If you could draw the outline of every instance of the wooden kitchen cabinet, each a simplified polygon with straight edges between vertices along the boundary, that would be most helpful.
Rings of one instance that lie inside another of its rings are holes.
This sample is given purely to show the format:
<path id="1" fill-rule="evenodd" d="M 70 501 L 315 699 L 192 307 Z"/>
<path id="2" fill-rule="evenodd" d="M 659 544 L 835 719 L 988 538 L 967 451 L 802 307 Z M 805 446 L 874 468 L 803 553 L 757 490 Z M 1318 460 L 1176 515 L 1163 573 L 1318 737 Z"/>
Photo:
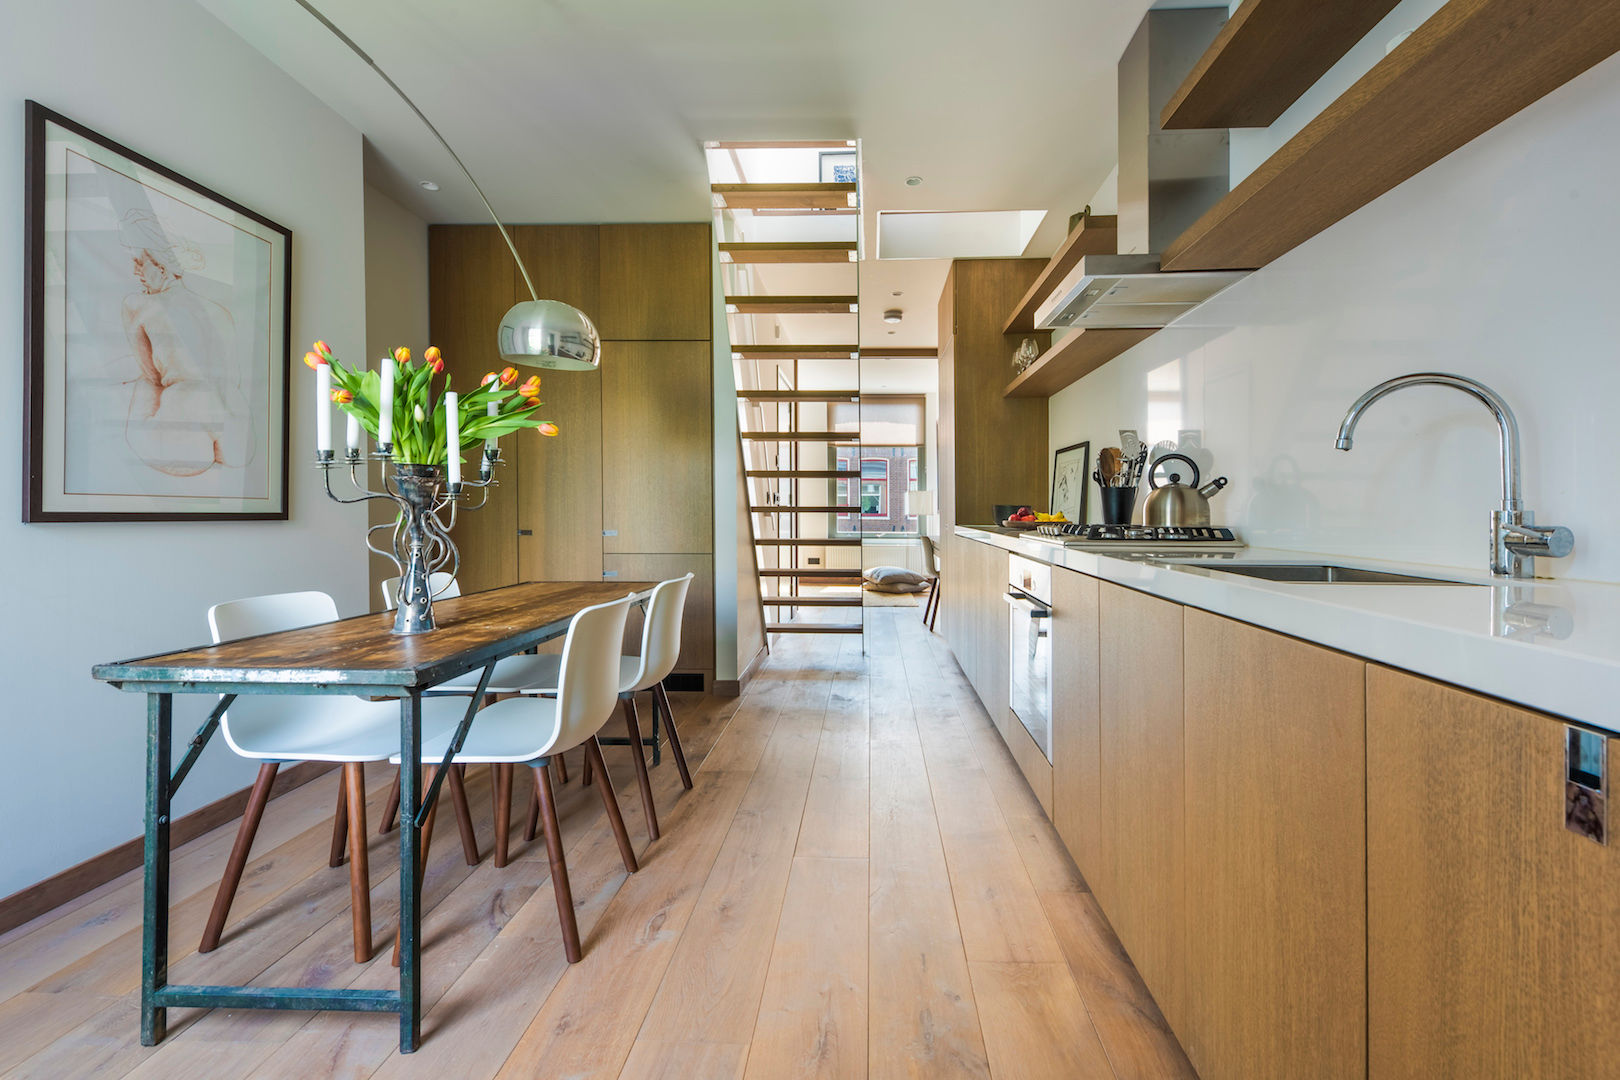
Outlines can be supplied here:
<path id="1" fill-rule="evenodd" d="M 1101 839 L 1099 825 L 1101 770 L 1100 764 L 1099 583 L 1095 578 L 1060 569 L 1053 569 L 1052 676 L 1052 820 L 1057 831 L 1082 874 L 1089 880 L 1099 864 Z"/>
<path id="2" fill-rule="evenodd" d="M 713 552 L 713 518 L 712 353 L 708 341 L 607 341 L 602 345 L 601 386 L 601 468 L 600 479 L 601 529 L 613 533 L 602 540 L 606 553 L 686 553 Z"/>
<path id="3" fill-rule="evenodd" d="M 664 224 L 605 224 L 599 227 L 599 308 L 594 322 L 603 341 L 687 340 L 708 342 L 712 335 L 713 305 L 713 272 L 710 225 L 697 223 Z"/>
<path id="4" fill-rule="evenodd" d="M 1203 1080 L 1296 1080 L 1363 1077 L 1366 1073 L 1365 663 L 1358 659 L 1195 609 L 1185 610 L 1185 679 L 1186 993 L 1175 1029 Z M 1403 1076 L 1440 1076 L 1417 1068 Z"/>
<path id="5" fill-rule="evenodd" d="M 1565 724 L 1559 720 L 1405 673 L 1370 664 L 1367 675 L 1369 1075 L 1376 1079 L 1410 1077 L 1529 1080 L 1612 1075 L 1620 1055 L 1620 851 L 1567 831 L 1564 825 Z M 1616 755 L 1610 739 L 1606 754 L 1611 778 Z"/>
<path id="6" fill-rule="evenodd" d="M 1179 1034 L 1185 1029 L 1185 848 L 1183 718 L 1183 607 L 1103 581 L 1099 585 L 1100 644 L 1099 856 L 1096 873 L 1087 878 L 1121 941 L 1170 1025 Z"/>

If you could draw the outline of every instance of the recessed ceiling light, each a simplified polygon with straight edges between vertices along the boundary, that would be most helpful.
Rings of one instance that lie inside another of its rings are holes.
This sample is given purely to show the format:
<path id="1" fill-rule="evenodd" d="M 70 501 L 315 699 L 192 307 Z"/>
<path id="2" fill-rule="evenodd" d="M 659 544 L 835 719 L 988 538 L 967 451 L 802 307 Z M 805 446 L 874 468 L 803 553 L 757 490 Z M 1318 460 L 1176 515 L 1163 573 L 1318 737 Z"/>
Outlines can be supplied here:
<path id="1" fill-rule="evenodd" d="M 888 330 L 890 331 L 885 332 L 890 335 L 893 335 L 897 332 L 893 330 Z"/>
<path id="2" fill-rule="evenodd" d="M 903 295 L 903 291 L 899 290 L 895 290 L 891 292 L 892 296 L 898 297 Z"/>
<path id="3" fill-rule="evenodd" d="M 913 187 L 920 186 L 923 182 L 923 178 L 917 175 L 910 175 L 904 181 L 907 186 Z"/>
<path id="4" fill-rule="evenodd" d="M 436 192 L 440 190 L 440 186 L 433 180 L 423 180 L 419 181 L 419 185 L 425 190 L 431 192 Z"/>
<path id="5" fill-rule="evenodd" d="M 903 309 L 895 308 L 884 310 L 882 318 L 885 323 L 893 324 L 897 324 L 901 322 L 903 317 Z"/>

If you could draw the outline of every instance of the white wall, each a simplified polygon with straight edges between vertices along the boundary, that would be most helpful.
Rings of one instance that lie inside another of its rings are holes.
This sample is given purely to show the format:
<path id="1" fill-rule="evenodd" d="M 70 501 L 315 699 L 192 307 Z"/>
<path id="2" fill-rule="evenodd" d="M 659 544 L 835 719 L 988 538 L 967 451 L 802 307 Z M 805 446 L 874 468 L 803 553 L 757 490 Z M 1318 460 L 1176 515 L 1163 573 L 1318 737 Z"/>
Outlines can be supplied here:
<path id="1" fill-rule="evenodd" d="M 310 466 L 314 422 L 300 358 L 307 342 L 323 336 L 343 355 L 357 355 L 366 346 L 361 145 L 358 133 L 190 0 L 59 0 L 53 4 L 8 5 L 0 48 L 0 243 L 0 335 L 15 351 L 22 340 L 23 269 L 22 242 L 24 99 L 32 98 L 289 227 L 293 232 L 291 518 L 285 523 L 20 525 L 22 363 L 5 365 L 0 444 L 12 464 L 0 470 L 0 547 L 8 573 L 0 658 L 7 782 L 0 786 L 0 818 L 8 823 L 0 868 L 0 896 L 32 883 L 142 832 L 145 699 L 92 682 L 90 665 L 206 642 L 205 609 L 212 602 L 263 592 L 315 588 L 332 592 L 344 613 L 362 610 L 365 601 L 364 510 L 332 505 L 317 488 Z M 177 798 L 177 815 L 250 783 L 254 770 L 216 739 Z M 176 745 L 182 747 L 210 703 L 194 697 L 176 707 Z"/>
<path id="2" fill-rule="evenodd" d="M 371 184 L 366 184 L 363 189 L 365 236 L 365 360 L 370 367 L 398 345 L 407 345 L 418 357 L 431 342 L 429 336 L 428 230 L 426 222 Z M 371 583 L 366 600 L 371 609 L 383 610 L 379 583 L 399 572 L 389 560 L 369 555 Z M 372 525 L 392 519 L 391 504 L 372 502 L 368 508 Z M 373 487 L 380 483 L 380 472 L 374 468 Z"/>
<path id="3" fill-rule="evenodd" d="M 1461 394 L 1433 387 L 1403 391 L 1370 409 L 1348 454 L 1333 449 L 1337 427 L 1348 403 L 1378 381 L 1411 371 L 1443 370 L 1481 379 L 1501 392 L 1516 410 L 1523 434 L 1525 498 L 1541 522 L 1568 525 L 1578 534 L 1574 558 L 1538 562 L 1542 574 L 1620 582 L 1620 520 L 1613 428 L 1620 391 L 1620 306 L 1611 252 L 1620 244 L 1615 178 L 1620 164 L 1620 61 L 1603 63 L 1235 286 L 1221 296 L 1051 399 L 1050 434 L 1053 448 L 1089 437 L 1094 450 L 1117 443 L 1117 428 L 1148 426 L 1151 385 L 1160 426 L 1199 428 L 1231 486 L 1213 502 L 1216 522 L 1236 525 L 1254 545 L 1484 569 L 1490 510 L 1498 504 L 1497 430 L 1485 409 Z"/>

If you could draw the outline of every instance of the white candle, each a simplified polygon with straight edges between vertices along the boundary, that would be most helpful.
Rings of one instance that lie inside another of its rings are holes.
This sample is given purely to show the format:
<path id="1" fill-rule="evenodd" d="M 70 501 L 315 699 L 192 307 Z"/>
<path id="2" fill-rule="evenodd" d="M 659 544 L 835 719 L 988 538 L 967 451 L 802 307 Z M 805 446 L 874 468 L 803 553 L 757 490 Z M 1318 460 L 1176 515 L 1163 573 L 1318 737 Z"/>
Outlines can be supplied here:
<path id="1" fill-rule="evenodd" d="M 317 449 L 321 452 L 330 452 L 332 447 L 331 438 L 331 374 L 329 365 L 322 363 L 315 365 L 317 401 L 316 419 L 317 423 Z"/>
<path id="2" fill-rule="evenodd" d="M 485 438 L 484 451 L 487 456 L 494 456 L 498 451 L 498 437 L 492 435 Z M 494 399 L 487 403 L 486 414 L 491 419 L 497 418 L 500 410 L 500 403 Z"/>
<path id="3" fill-rule="evenodd" d="M 392 441 L 392 417 L 394 398 L 395 364 L 394 359 L 390 356 L 383 358 L 381 366 L 381 386 L 377 440 L 380 447 L 387 447 Z"/>
<path id="4" fill-rule="evenodd" d="M 346 420 L 346 445 L 350 456 L 357 456 L 360 449 L 361 439 L 359 418 L 352 412 L 348 412 Z"/>
<path id="5" fill-rule="evenodd" d="M 460 444 L 458 394 L 448 391 L 444 395 L 446 415 L 446 437 L 448 472 L 448 481 L 451 486 L 458 486 L 461 482 L 461 468 L 462 464 Z"/>

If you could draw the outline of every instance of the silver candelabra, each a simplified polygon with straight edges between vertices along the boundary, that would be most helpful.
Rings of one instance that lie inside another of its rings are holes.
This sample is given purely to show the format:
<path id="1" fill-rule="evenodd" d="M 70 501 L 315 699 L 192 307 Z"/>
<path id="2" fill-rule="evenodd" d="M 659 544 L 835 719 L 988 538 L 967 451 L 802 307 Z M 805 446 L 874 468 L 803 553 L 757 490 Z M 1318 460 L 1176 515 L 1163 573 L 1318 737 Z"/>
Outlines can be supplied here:
<path id="1" fill-rule="evenodd" d="M 451 536 L 463 498 L 471 488 L 482 492 L 479 502 L 465 506 L 468 511 L 482 508 L 488 500 L 488 488 L 494 484 L 494 467 L 501 462 L 498 446 L 483 448 L 478 480 L 446 484 L 439 466 L 394 462 L 391 445 L 383 444 L 369 458 L 381 465 L 383 491 L 374 491 L 358 476 L 365 463 L 360 449 L 350 446 L 341 462 L 331 450 L 317 451 L 317 466 L 322 470 L 326 494 L 338 503 L 351 504 L 386 498 L 399 508 L 394 520 L 368 527 L 366 538 L 367 549 L 391 561 L 399 572 L 393 634 L 417 634 L 433 630 L 431 574 L 447 569 L 453 577 L 459 570 L 459 552 Z M 341 498 L 332 490 L 331 471 L 345 465 L 357 497 Z M 373 534 L 391 529 L 391 551 L 378 546 Z"/>

